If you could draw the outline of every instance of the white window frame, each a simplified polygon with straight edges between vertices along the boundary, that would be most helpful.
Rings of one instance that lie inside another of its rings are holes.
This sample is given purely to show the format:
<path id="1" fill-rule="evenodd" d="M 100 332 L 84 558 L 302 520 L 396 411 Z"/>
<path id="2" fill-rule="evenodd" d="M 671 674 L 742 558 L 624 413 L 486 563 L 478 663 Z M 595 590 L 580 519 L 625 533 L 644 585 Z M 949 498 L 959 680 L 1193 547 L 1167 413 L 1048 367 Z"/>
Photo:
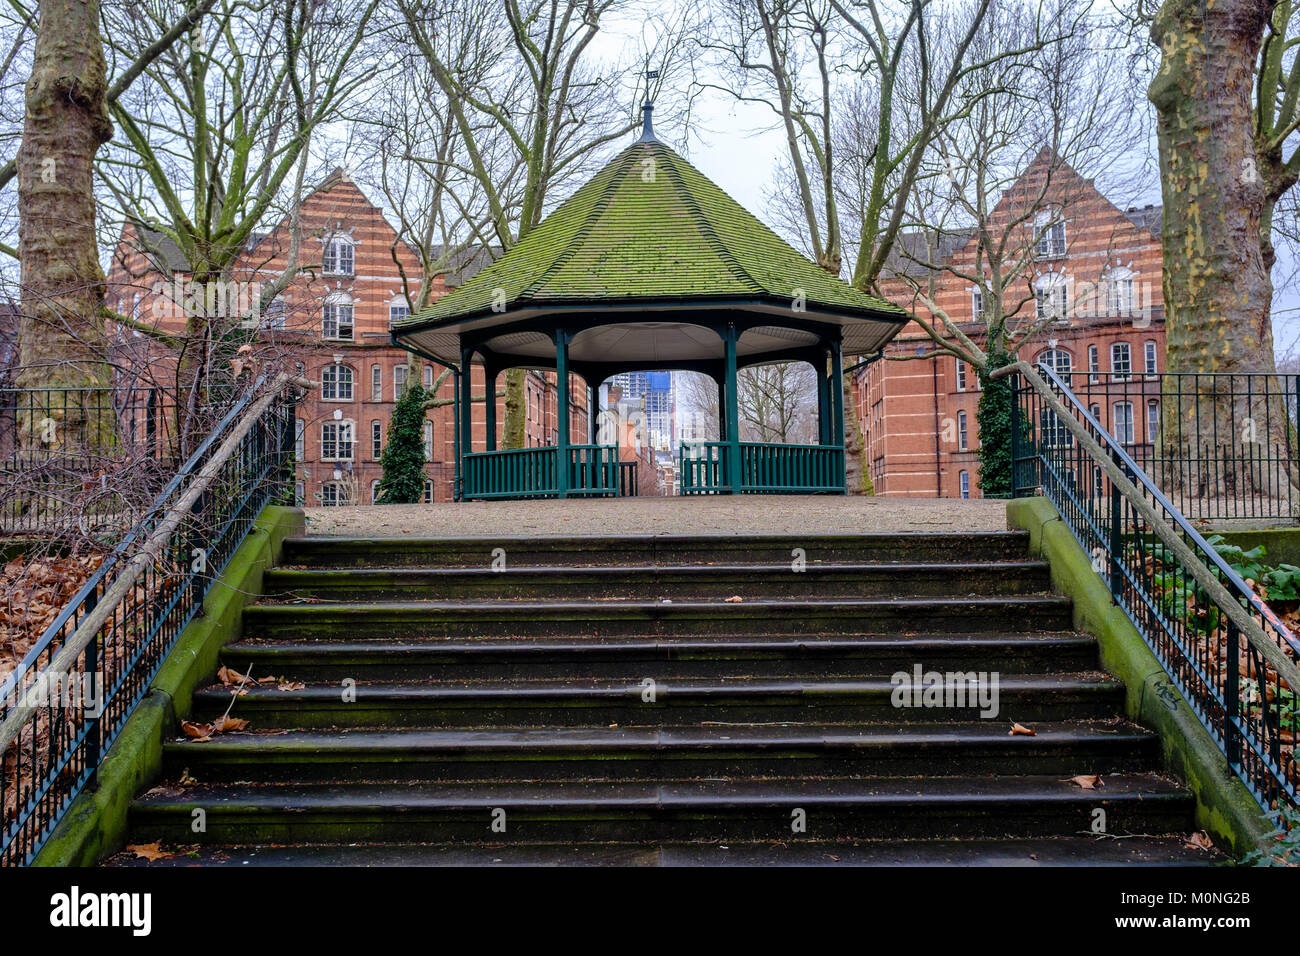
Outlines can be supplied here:
<path id="1" fill-rule="evenodd" d="M 1087 346 L 1088 376 L 1088 383 L 1095 384 L 1099 382 L 1101 376 L 1099 356 L 1099 346 L 1095 344 Z"/>
<path id="2" fill-rule="evenodd" d="M 411 314 L 411 307 L 404 298 L 399 297 L 389 302 L 389 319 L 390 323 L 399 319 L 407 317 Z"/>
<path id="3" fill-rule="evenodd" d="M 1066 220 L 1060 216 L 1059 211 L 1043 211 L 1035 217 L 1035 257 L 1040 260 L 1065 258 L 1066 253 Z"/>
<path id="4" fill-rule="evenodd" d="M 305 419 L 301 418 L 297 418 L 295 422 L 295 460 L 301 462 L 305 460 Z"/>
<path id="5" fill-rule="evenodd" d="M 426 462 L 431 462 L 433 458 L 434 427 L 432 421 L 425 419 L 423 425 L 422 434 L 424 451 Z"/>
<path id="6" fill-rule="evenodd" d="M 381 402 L 383 390 L 382 386 L 383 380 L 383 374 L 382 365 L 378 364 L 372 364 L 371 369 L 371 401 L 376 402 Z"/>
<path id="7" fill-rule="evenodd" d="M 962 410 L 957 412 L 958 450 L 964 452 L 969 450 L 968 441 L 969 439 L 967 413 Z"/>
<path id="8" fill-rule="evenodd" d="M 345 235 L 334 234 L 325 238 L 322 253 L 322 273 L 328 275 L 355 276 L 355 243 L 351 238 Z"/>
<path id="9" fill-rule="evenodd" d="M 957 392 L 965 392 L 967 388 L 966 363 L 961 358 L 955 358 L 955 387 Z"/>
<path id="10" fill-rule="evenodd" d="M 433 386 L 433 370 L 432 366 L 426 363 L 423 367 L 423 387 L 427 390 L 431 390 Z"/>
<path id="11" fill-rule="evenodd" d="M 321 507 L 341 507 L 344 499 L 342 492 L 341 482 L 331 481 L 322 482 L 318 497 Z"/>
<path id="12" fill-rule="evenodd" d="M 983 319 L 984 313 L 984 306 L 982 289 L 976 287 L 971 290 L 972 315 L 975 321 L 979 321 Z"/>
<path id="13" fill-rule="evenodd" d="M 352 461 L 355 453 L 355 423 L 350 420 L 330 420 L 321 423 L 321 461 Z"/>
<path id="14" fill-rule="evenodd" d="M 1111 343 L 1111 376 L 1114 381 L 1125 381 L 1133 378 L 1132 359 L 1132 348 L 1129 342 L 1120 341 Z M 1122 362 L 1118 359 L 1121 354 L 1125 357 Z M 1120 371 L 1121 366 L 1126 366 L 1125 371 Z"/>
<path id="15" fill-rule="evenodd" d="M 1106 307 L 1108 315 L 1117 316 L 1133 315 L 1134 305 L 1134 273 L 1126 267 L 1118 267 L 1107 271 L 1104 277 L 1106 289 Z"/>
<path id="16" fill-rule="evenodd" d="M 433 503 L 434 495 L 434 484 L 431 478 L 425 477 L 422 490 L 422 502 L 428 504 Z"/>
<path id="17" fill-rule="evenodd" d="M 393 399 L 395 402 L 399 400 L 405 387 L 408 370 L 408 365 L 400 363 L 393 366 Z"/>
<path id="18" fill-rule="evenodd" d="M 1159 435 L 1160 421 L 1160 402 L 1156 399 L 1149 399 L 1146 404 L 1146 439 L 1148 444 L 1154 445 L 1157 441 Z"/>
<path id="19" fill-rule="evenodd" d="M 352 298 L 344 293 L 328 296 L 322 306 L 322 338 L 327 341 L 343 341 L 350 342 L 355 340 L 355 319 L 354 304 Z"/>
<path id="20" fill-rule="evenodd" d="M 1063 376 L 1067 384 L 1069 383 L 1069 376 L 1073 369 L 1073 356 L 1066 350 L 1054 347 L 1050 347 L 1039 354 L 1036 364 L 1045 365 L 1059 376 Z M 1061 368 L 1063 358 L 1064 368 Z"/>
<path id="21" fill-rule="evenodd" d="M 1068 281 L 1062 273 L 1051 273 L 1039 278 L 1035 283 L 1035 317 L 1040 320 L 1049 318 L 1059 323 L 1069 323 L 1069 313 Z"/>
<path id="22" fill-rule="evenodd" d="M 1134 445 L 1135 435 L 1134 430 L 1133 403 L 1129 401 L 1113 403 L 1111 415 L 1112 434 L 1117 442 L 1123 445 Z M 1122 412 L 1126 412 L 1126 416 L 1122 416 Z"/>
<path id="23" fill-rule="evenodd" d="M 1145 340 L 1143 347 L 1144 367 L 1144 373 L 1147 378 L 1154 378 L 1158 377 L 1158 343 L 1154 340 Z"/>
<path id="24" fill-rule="evenodd" d="M 382 459 L 383 433 L 383 428 L 381 420 L 372 420 L 371 425 L 371 459 L 377 461 Z"/>
<path id="25" fill-rule="evenodd" d="M 351 367 L 343 363 L 334 363 L 322 367 L 321 401 L 342 402 L 353 402 L 354 390 L 354 373 Z M 335 382 L 330 382 L 330 371 L 334 372 Z"/>
<path id="26" fill-rule="evenodd" d="M 959 488 L 960 498 L 967 499 L 971 498 L 970 491 L 969 472 L 964 469 L 959 472 Z"/>

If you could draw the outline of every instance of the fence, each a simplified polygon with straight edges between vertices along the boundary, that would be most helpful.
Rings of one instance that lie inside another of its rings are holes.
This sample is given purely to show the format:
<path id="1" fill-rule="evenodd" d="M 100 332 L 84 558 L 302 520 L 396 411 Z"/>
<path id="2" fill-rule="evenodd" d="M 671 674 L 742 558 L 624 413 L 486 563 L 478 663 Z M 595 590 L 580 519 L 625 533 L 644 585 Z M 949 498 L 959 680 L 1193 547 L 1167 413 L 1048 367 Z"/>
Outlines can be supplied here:
<path id="1" fill-rule="evenodd" d="M 1055 506 L 1109 588 L 1116 603 L 1125 611 L 1242 780 L 1266 809 L 1296 806 L 1298 778 L 1294 747 L 1300 724 L 1300 669 L 1300 641 L 1199 533 L 1121 441 L 1107 430 L 1089 408 L 1086 394 L 1076 395 L 1054 371 L 1021 362 L 1012 367 L 1014 395 L 1012 429 L 1014 494 L 1019 497 L 1040 490 Z"/>
<path id="2" fill-rule="evenodd" d="M 128 528 L 176 471 L 176 403 L 173 391 L 158 387 L 122 388 L 57 388 L 14 388 L 0 391 L 0 533 L 34 535 L 81 531 L 89 534 L 110 527 Z"/>
<path id="3" fill-rule="evenodd" d="M 295 391 L 306 383 L 281 377 L 268 389 L 264 381 L 231 408 L 168 483 L 145 514 L 41 636 L 0 690 L 0 863 L 29 863 L 76 795 L 93 780 L 100 759 L 146 691 L 160 664 L 266 503 L 286 495 L 292 484 Z"/>
<path id="4" fill-rule="evenodd" d="M 1185 516 L 1194 520 L 1223 521 L 1300 518 L 1300 453 L 1296 429 L 1300 376 L 1294 374 L 1216 373 L 1103 374 L 1099 372 L 1055 372 L 1083 406 L 1102 425 Z"/>

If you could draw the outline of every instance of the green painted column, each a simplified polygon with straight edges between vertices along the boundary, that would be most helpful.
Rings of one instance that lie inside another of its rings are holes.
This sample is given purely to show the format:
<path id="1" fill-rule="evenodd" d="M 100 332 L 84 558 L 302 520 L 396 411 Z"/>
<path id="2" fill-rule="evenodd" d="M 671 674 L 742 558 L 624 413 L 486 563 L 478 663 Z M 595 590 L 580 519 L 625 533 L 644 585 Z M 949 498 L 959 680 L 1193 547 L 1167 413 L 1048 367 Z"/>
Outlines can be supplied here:
<path id="1" fill-rule="evenodd" d="M 718 412 L 719 418 L 718 441 L 727 441 L 726 422 L 726 387 L 724 382 L 717 382 L 718 396 Z"/>
<path id="2" fill-rule="evenodd" d="M 738 400 L 737 343 L 738 337 L 734 323 L 728 323 L 724 339 L 726 368 L 725 389 L 726 404 L 725 409 L 728 472 L 727 479 L 732 494 L 740 494 L 742 489 L 739 415 Z"/>
<path id="3" fill-rule="evenodd" d="M 845 444 L 845 433 L 842 346 L 839 340 L 831 342 L 831 394 L 833 409 L 833 442 L 843 451 Z M 845 454 L 838 455 L 838 474 L 837 479 L 843 493 L 847 494 Z"/>
<path id="4" fill-rule="evenodd" d="M 473 453 L 472 436 L 472 350 L 463 348 L 461 352 L 462 386 L 459 398 L 459 423 L 461 438 L 461 447 L 462 455 L 467 455 Z"/>
<path id="5" fill-rule="evenodd" d="M 486 450 L 494 452 L 497 448 L 497 414 L 495 393 L 498 374 L 496 369 L 490 369 L 485 365 L 484 369 L 485 389 L 485 404 L 486 426 L 485 432 Z"/>
<path id="6" fill-rule="evenodd" d="M 470 483 L 468 467 L 464 463 L 465 457 L 472 453 L 472 349 L 461 348 L 461 359 L 460 389 L 456 397 L 456 424 L 459 441 L 459 452 L 461 459 L 461 471 L 463 486 Z"/>
<path id="7" fill-rule="evenodd" d="M 569 478 L 570 435 L 568 349 L 569 337 L 563 329 L 557 329 L 555 333 L 557 384 L 557 452 L 556 477 L 558 497 L 563 498 L 567 497 Z"/>
<path id="8" fill-rule="evenodd" d="M 587 410 L 588 432 L 588 444 L 595 446 L 598 442 L 598 411 L 596 404 L 598 393 L 597 389 L 588 384 L 587 389 Z"/>
<path id="9" fill-rule="evenodd" d="M 830 382 L 825 360 L 825 354 L 823 360 L 815 367 L 818 393 L 818 409 L 819 443 L 823 445 L 832 444 Z"/>

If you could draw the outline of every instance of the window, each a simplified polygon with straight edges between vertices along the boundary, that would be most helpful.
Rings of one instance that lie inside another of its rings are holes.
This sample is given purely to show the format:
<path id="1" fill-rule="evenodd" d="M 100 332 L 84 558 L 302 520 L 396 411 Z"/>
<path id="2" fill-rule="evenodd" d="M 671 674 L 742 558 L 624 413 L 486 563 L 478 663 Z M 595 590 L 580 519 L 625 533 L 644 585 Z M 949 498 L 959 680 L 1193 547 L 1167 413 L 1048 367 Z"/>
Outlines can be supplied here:
<path id="1" fill-rule="evenodd" d="M 1159 435 L 1160 423 L 1160 405 L 1159 401 L 1154 399 L 1147 402 L 1146 421 L 1146 437 L 1147 443 L 1154 445 L 1157 441 Z"/>
<path id="2" fill-rule="evenodd" d="M 1065 222 L 1056 211 L 1040 213 L 1036 218 L 1035 224 L 1037 236 L 1035 249 L 1038 259 L 1062 258 L 1066 252 L 1066 239 Z"/>
<path id="3" fill-rule="evenodd" d="M 266 307 L 263 322 L 263 328 L 270 330 L 283 330 L 286 326 L 286 304 L 281 296 L 276 296 Z"/>
<path id="4" fill-rule="evenodd" d="M 350 297 L 340 296 L 326 301 L 322 310 L 322 330 L 323 338 L 328 340 L 353 341 L 353 305 Z"/>
<path id="5" fill-rule="evenodd" d="M 1087 350 L 1088 362 L 1088 382 L 1094 384 L 1100 381 L 1099 349 L 1097 345 L 1090 345 Z"/>
<path id="6" fill-rule="evenodd" d="M 427 391 L 433 388 L 433 369 L 431 365 L 425 364 L 423 368 L 423 386 Z"/>
<path id="7" fill-rule="evenodd" d="M 427 419 L 423 425 L 423 440 L 425 460 L 430 462 L 433 458 L 433 423 Z"/>
<path id="8" fill-rule="evenodd" d="M 344 502 L 344 498 L 339 483 L 331 481 L 322 483 L 319 495 L 320 503 L 321 507 L 336 507 L 341 506 Z"/>
<path id="9" fill-rule="evenodd" d="M 968 434 L 967 415 L 965 411 L 959 411 L 957 415 L 958 437 L 958 447 L 960 451 L 964 451 L 968 450 Z"/>
<path id="10" fill-rule="evenodd" d="M 1144 375 L 1155 377 L 1158 373 L 1158 357 L 1157 344 L 1154 340 L 1149 340 L 1144 343 Z"/>
<path id="11" fill-rule="evenodd" d="M 1068 320 L 1068 285 L 1066 279 L 1061 274 L 1052 274 L 1041 277 L 1035 284 L 1036 316 L 1039 319 L 1053 318 L 1059 321 Z"/>
<path id="12" fill-rule="evenodd" d="M 371 424 L 372 456 L 373 460 L 380 460 L 382 456 L 382 446 L 383 436 L 382 423 L 375 419 Z"/>
<path id="13" fill-rule="evenodd" d="M 353 401 L 353 373 L 350 367 L 342 364 L 326 365 L 322 371 L 322 399 L 332 401 Z"/>
<path id="14" fill-rule="evenodd" d="M 1112 409 L 1113 421 L 1113 428 L 1112 433 L 1117 441 L 1125 445 L 1134 443 L 1134 430 L 1133 407 L 1132 402 L 1121 402 L 1115 404 Z"/>
<path id="15" fill-rule="evenodd" d="M 305 420 L 301 418 L 297 418 L 295 424 L 295 458 L 299 463 L 305 459 Z"/>
<path id="16" fill-rule="evenodd" d="M 956 391 L 966 391 L 966 363 L 960 359 L 955 359 Z"/>
<path id="17" fill-rule="evenodd" d="M 328 238 L 325 243 L 323 253 L 323 270 L 326 274 L 335 275 L 354 275 L 355 253 L 354 246 L 350 239 L 336 236 Z"/>
<path id="18" fill-rule="evenodd" d="M 1112 378 L 1117 380 L 1128 379 L 1132 372 L 1130 344 L 1123 342 L 1117 342 L 1112 344 L 1111 351 Z"/>
<path id="19" fill-rule="evenodd" d="M 432 480 L 426 478 L 423 485 L 423 492 L 422 499 L 425 504 L 433 503 L 434 497 L 434 486 Z"/>
<path id="20" fill-rule="evenodd" d="M 379 479 L 374 479 L 370 485 L 370 495 L 372 504 L 378 504 L 379 488 Z"/>
<path id="21" fill-rule="evenodd" d="M 1096 421 L 1100 424 L 1102 423 L 1102 417 L 1100 405 L 1096 403 L 1089 404 L 1089 412 Z"/>
<path id="22" fill-rule="evenodd" d="M 294 494 L 295 504 L 300 506 L 304 504 L 305 494 L 305 483 L 302 481 L 296 481 L 294 487 Z"/>
<path id="23" fill-rule="evenodd" d="M 1052 348 L 1041 353 L 1038 358 L 1039 365 L 1050 369 L 1059 375 L 1068 375 L 1072 369 L 1072 357 L 1068 351 Z"/>
<path id="24" fill-rule="evenodd" d="M 1050 448 L 1069 448 L 1073 446 L 1073 435 L 1059 417 L 1050 410 L 1043 410 L 1041 428 L 1043 446 Z"/>
<path id="25" fill-rule="evenodd" d="M 959 474 L 960 497 L 964 499 L 970 498 L 970 490 L 969 473 L 963 469 Z"/>
<path id="26" fill-rule="evenodd" d="M 1130 315 L 1133 311 L 1133 273 L 1128 268 L 1116 268 L 1108 271 L 1104 278 L 1106 290 L 1106 303 L 1109 314 L 1114 315 Z"/>
<path id="27" fill-rule="evenodd" d="M 321 445 L 321 459 L 329 461 L 351 460 L 353 456 L 353 423 L 345 421 L 339 422 L 326 422 L 322 424 Z"/>
<path id="28" fill-rule="evenodd" d="M 406 384 L 407 368 L 406 364 L 399 364 L 394 367 L 394 372 L 393 376 L 394 382 L 394 401 L 399 400 Z"/>
<path id="29" fill-rule="evenodd" d="M 371 400 L 377 402 L 382 401 L 382 366 L 376 364 L 371 366 Z"/>
<path id="30" fill-rule="evenodd" d="M 984 307 L 982 290 L 978 288 L 972 290 L 972 315 L 976 321 L 984 319 Z"/>
<path id="31" fill-rule="evenodd" d="M 404 299 L 392 301 L 389 306 L 389 316 L 390 322 L 396 321 L 405 318 L 410 315 L 410 308 Z"/>

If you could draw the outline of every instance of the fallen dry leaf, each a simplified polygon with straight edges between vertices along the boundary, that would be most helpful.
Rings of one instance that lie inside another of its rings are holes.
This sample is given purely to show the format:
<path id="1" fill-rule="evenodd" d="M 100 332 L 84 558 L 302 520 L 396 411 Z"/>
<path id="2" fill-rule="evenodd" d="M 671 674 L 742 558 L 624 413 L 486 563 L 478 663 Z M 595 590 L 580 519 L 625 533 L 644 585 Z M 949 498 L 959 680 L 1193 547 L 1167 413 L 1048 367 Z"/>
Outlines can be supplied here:
<path id="1" fill-rule="evenodd" d="M 725 603 L 742 603 L 744 599 L 738 595 L 734 595 L 725 599 Z"/>
<path id="2" fill-rule="evenodd" d="M 277 685 L 279 691 L 295 691 L 305 689 L 305 683 L 301 682 L 285 682 Z"/>
<path id="3" fill-rule="evenodd" d="M 1093 790 L 1105 785 L 1099 775 L 1078 775 L 1069 779 L 1084 790 Z"/>
<path id="4" fill-rule="evenodd" d="M 1185 845 L 1189 848 L 1208 851 L 1213 849 L 1213 843 L 1204 831 L 1199 831 L 1192 834 L 1185 839 Z"/>
<path id="5" fill-rule="evenodd" d="M 155 843 L 138 845 L 130 845 L 125 848 L 128 852 L 132 852 L 137 858 L 143 858 L 152 862 L 157 860 L 170 858 L 173 854 L 167 852 L 162 849 L 159 843 Z"/>
<path id="6" fill-rule="evenodd" d="M 1036 736 L 1036 731 L 1030 728 L 1028 728 L 1018 723 L 1014 723 L 1009 735 L 1015 735 Z"/>

